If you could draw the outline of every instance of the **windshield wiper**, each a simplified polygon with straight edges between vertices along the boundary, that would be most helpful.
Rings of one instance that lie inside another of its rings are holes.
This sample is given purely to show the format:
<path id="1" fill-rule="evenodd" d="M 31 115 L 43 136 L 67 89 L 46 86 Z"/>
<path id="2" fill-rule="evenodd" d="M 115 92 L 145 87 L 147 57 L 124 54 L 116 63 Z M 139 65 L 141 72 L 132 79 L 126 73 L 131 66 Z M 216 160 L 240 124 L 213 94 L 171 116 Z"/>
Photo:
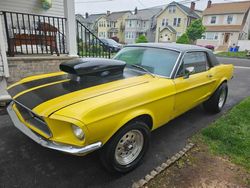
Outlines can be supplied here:
<path id="1" fill-rule="evenodd" d="M 151 75 L 151 76 L 155 78 L 155 75 L 151 72 L 145 68 L 139 65 L 133 64 L 130 65 L 133 67 L 135 67 L 144 71 L 145 72 L 146 72 Z"/>

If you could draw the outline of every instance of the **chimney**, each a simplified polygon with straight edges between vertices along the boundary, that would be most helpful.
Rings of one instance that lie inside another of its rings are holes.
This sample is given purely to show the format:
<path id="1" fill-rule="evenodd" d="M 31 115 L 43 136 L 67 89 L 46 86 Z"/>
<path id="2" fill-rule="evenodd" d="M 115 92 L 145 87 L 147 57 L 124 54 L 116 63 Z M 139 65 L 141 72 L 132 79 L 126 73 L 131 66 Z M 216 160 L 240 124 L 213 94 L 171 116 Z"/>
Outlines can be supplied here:
<path id="1" fill-rule="evenodd" d="M 193 12 L 195 9 L 195 2 L 191 2 L 190 10 L 191 9 Z"/>
<path id="2" fill-rule="evenodd" d="M 85 18 L 88 18 L 89 16 L 88 12 L 85 13 Z"/>
<path id="3" fill-rule="evenodd" d="M 138 8 L 136 7 L 135 6 L 134 14 L 136 15 L 138 12 Z"/>
<path id="4" fill-rule="evenodd" d="M 109 11 L 107 11 L 107 15 L 110 15 L 112 13 Z"/>
<path id="5" fill-rule="evenodd" d="M 210 8 L 212 4 L 212 1 L 210 0 L 208 0 L 207 7 L 208 8 Z"/>

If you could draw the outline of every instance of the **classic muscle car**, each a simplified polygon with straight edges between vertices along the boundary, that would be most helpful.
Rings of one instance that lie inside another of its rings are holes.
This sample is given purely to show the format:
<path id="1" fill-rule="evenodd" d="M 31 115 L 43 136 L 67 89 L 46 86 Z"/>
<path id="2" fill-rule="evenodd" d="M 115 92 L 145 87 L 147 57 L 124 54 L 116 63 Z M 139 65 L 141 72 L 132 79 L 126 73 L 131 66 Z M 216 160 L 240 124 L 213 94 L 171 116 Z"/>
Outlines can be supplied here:
<path id="1" fill-rule="evenodd" d="M 191 45 L 149 43 L 145 44 L 129 45 L 123 48 L 113 59 L 91 58 L 79 58 L 60 64 L 61 72 L 39 75 L 25 78 L 9 87 L 8 91 L 14 100 L 8 107 L 8 112 L 15 126 L 33 140 L 44 147 L 75 155 L 84 155 L 100 148 L 100 158 L 106 168 L 110 170 L 125 173 L 135 168 L 142 160 L 149 146 L 151 132 L 192 108 L 200 104 L 208 111 L 214 113 L 220 112 L 225 104 L 228 92 L 227 82 L 233 77 L 233 66 L 220 64 L 211 51 L 205 48 Z"/>

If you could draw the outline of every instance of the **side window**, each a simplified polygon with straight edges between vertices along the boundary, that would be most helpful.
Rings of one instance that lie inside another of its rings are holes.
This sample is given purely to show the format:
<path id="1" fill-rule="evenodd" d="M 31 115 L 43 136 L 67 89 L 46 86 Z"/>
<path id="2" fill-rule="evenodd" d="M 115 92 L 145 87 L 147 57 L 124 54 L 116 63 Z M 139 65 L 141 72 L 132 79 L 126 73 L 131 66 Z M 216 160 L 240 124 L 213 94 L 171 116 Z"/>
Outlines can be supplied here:
<path id="1" fill-rule="evenodd" d="M 209 68 L 208 63 L 207 56 L 205 52 L 189 52 L 187 53 L 186 53 L 183 59 L 182 65 L 181 65 L 179 70 L 177 74 L 177 76 L 183 76 L 186 68 L 193 67 L 194 69 L 192 74 L 194 74 L 206 71 Z"/>

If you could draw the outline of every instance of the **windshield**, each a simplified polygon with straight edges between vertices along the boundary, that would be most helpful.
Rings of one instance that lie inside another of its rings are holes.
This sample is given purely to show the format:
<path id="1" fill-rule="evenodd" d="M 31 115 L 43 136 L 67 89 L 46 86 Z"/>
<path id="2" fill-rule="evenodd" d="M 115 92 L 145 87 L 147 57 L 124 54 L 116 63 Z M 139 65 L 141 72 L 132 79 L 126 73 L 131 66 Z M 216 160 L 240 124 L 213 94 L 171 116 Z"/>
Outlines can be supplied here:
<path id="1" fill-rule="evenodd" d="M 151 73 L 163 76 L 170 77 L 170 75 L 178 58 L 179 54 L 180 53 L 175 51 L 164 49 L 153 48 L 145 47 L 124 47 L 114 58 L 114 59 L 121 60 L 126 62 L 128 66 L 135 65 L 141 66 L 151 72 Z"/>

